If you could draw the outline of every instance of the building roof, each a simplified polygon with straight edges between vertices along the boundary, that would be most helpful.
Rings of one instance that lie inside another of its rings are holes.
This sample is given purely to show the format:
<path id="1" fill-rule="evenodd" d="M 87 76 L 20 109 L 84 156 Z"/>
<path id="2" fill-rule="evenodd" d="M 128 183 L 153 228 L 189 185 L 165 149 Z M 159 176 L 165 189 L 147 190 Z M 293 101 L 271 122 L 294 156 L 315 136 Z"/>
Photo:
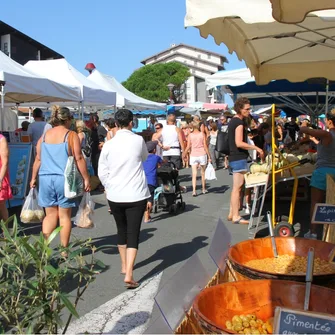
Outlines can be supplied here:
<path id="1" fill-rule="evenodd" d="M 211 66 L 215 67 L 219 70 L 223 70 L 225 69 L 223 65 L 219 65 L 213 62 L 199 58 L 193 57 L 189 55 L 178 52 L 176 52 L 172 54 L 168 54 L 167 56 L 153 62 L 149 64 L 152 64 L 161 63 L 169 59 L 174 58 L 177 56 L 182 56 L 183 58 L 191 60 L 196 61 L 199 63 L 199 66 L 184 63 L 185 66 L 195 68 L 200 68 L 198 69 L 209 72 L 212 72 L 208 70 L 201 67 L 201 63 L 207 64 Z M 176 62 L 178 62 L 177 59 Z M 179 63 L 181 63 L 180 60 Z"/>
<path id="2" fill-rule="evenodd" d="M 51 49 L 39 42 L 19 31 L 13 27 L 0 20 L 0 36 L 4 35 L 9 34 L 13 35 L 21 39 L 25 40 L 42 51 L 45 58 L 53 58 L 57 59 L 59 58 L 63 58 L 65 57 Z"/>
<path id="3" fill-rule="evenodd" d="M 171 50 L 176 50 L 182 47 L 185 47 L 192 50 L 197 51 L 203 52 L 209 54 L 223 58 L 223 63 L 227 63 L 229 62 L 227 58 L 224 55 L 220 54 L 207 50 L 199 48 L 189 45 L 181 43 L 179 44 L 178 44 L 162 51 L 147 58 L 141 61 L 141 63 L 145 65 L 146 62 L 151 59 L 155 57 L 157 57 Z"/>

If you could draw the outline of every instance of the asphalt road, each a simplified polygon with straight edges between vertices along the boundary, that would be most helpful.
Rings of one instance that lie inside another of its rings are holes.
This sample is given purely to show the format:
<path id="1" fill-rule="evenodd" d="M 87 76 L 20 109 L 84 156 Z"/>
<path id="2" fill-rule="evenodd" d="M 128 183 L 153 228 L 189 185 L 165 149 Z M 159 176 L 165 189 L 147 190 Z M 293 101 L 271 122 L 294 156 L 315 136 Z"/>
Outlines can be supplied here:
<path id="1" fill-rule="evenodd" d="M 163 271 L 160 281 L 159 287 L 163 286 L 165 282 L 171 278 L 187 259 L 197 252 L 203 264 L 210 273 L 215 273 L 216 268 L 208 253 L 208 249 L 215 228 L 219 219 L 224 221 L 232 235 L 232 245 L 248 238 L 247 226 L 227 223 L 225 219 L 228 213 L 232 178 L 226 170 L 217 170 L 217 179 L 208 183 L 209 194 L 200 194 L 200 178 L 198 178 L 198 196 L 192 198 L 190 168 L 180 171 L 180 178 L 181 184 L 187 186 L 188 192 L 183 195 L 186 206 L 185 211 L 174 215 L 164 212 L 153 213 L 153 221 L 149 224 L 142 224 L 139 250 L 134 273 L 135 279 L 142 282 L 154 276 Z M 109 214 L 104 194 L 94 193 L 93 198 L 96 203 L 95 220 L 96 228 L 89 230 L 74 228 L 72 234 L 80 239 L 91 238 L 97 247 L 106 246 L 97 253 L 96 257 L 106 264 L 107 269 L 96 277 L 95 282 L 90 285 L 78 307 L 78 312 L 82 316 L 114 298 L 125 292 L 123 277 L 120 273 L 120 262 L 116 244 L 117 242 L 116 227 L 113 217 Z M 297 205 L 298 213 L 306 221 L 306 207 Z M 160 314 L 155 306 L 150 318 L 152 323 Z M 31 227 L 27 232 L 32 233 L 39 233 L 40 226 Z M 68 282 L 67 290 L 71 293 L 74 287 Z"/>

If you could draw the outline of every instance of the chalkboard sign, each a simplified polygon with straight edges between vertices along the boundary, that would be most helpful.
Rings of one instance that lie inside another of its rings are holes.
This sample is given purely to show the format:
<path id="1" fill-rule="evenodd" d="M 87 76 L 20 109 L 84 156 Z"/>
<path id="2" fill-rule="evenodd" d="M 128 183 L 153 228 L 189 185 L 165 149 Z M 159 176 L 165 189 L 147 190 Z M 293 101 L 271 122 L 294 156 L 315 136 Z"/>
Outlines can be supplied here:
<path id="1" fill-rule="evenodd" d="M 335 317 L 331 315 L 326 314 L 303 311 L 294 310 L 283 308 L 277 307 L 275 311 L 274 326 L 274 334 L 335 334 Z"/>
<path id="2" fill-rule="evenodd" d="M 312 221 L 313 224 L 335 224 L 335 205 L 331 205 L 322 203 L 319 203 L 315 205 Z"/>

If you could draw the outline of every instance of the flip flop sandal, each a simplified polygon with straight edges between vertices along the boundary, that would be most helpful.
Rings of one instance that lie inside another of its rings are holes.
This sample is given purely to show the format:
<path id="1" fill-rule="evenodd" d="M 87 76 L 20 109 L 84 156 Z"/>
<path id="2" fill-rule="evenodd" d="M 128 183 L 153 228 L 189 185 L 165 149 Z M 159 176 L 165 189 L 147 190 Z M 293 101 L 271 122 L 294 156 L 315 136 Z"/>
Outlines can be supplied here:
<path id="1" fill-rule="evenodd" d="M 203 190 L 202 192 L 203 194 L 207 194 L 208 192 L 208 190 Z"/>
<path id="2" fill-rule="evenodd" d="M 150 218 L 148 221 L 144 221 L 144 223 L 151 223 L 152 221 Z"/>
<path id="3" fill-rule="evenodd" d="M 139 287 L 140 285 L 139 283 L 135 282 L 132 283 L 132 282 L 128 283 L 125 283 L 125 287 L 128 289 L 135 289 Z"/>
<path id="4" fill-rule="evenodd" d="M 233 220 L 232 217 L 228 216 L 227 217 L 227 221 L 232 221 Z"/>
<path id="5" fill-rule="evenodd" d="M 192 194 L 193 197 L 197 197 L 197 194 L 195 193 Z"/>
<path id="6" fill-rule="evenodd" d="M 233 222 L 233 224 L 237 224 L 248 225 L 249 223 L 250 222 L 246 220 L 241 217 L 238 219 L 238 220 Z"/>

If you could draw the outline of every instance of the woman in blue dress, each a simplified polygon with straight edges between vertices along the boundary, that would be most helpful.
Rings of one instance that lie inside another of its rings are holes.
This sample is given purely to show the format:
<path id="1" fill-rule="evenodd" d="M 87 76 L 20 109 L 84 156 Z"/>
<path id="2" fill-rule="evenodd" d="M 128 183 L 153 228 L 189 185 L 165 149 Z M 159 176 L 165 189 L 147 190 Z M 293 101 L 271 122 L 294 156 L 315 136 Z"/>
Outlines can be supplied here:
<path id="1" fill-rule="evenodd" d="M 73 154 L 78 168 L 84 180 L 84 188 L 86 192 L 90 192 L 90 183 L 85 160 L 82 154 L 80 143 L 78 136 L 75 132 L 69 130 L 72 122 L 71 114 L 69 109 L 65 107 L 54 106 L 51 117 L 51 123 L 53 128 L 47 131 L 39 140 L 37 144 L 35 161 L 33 166 L 32 179 L 30 185 L 31 189 L 36 186 L 37 174 L 39 177 L 39 197 L 38 202 L 40 206 L 45 208 L 46 215 L 42 225 L 43 236 L 47 239 L 57 226 L 58 222 L 62 228 L 60 232 L 60 240 L 62 247 L 67 247 L 69 243 L 71 231 L 71 209 L 76 206 L 75 199 L 69 199 L 64 196 L 64 182 L 65 180 L 64 173 L 68 158 L 68 140 L 70 133 L 73 140 Z"/>

